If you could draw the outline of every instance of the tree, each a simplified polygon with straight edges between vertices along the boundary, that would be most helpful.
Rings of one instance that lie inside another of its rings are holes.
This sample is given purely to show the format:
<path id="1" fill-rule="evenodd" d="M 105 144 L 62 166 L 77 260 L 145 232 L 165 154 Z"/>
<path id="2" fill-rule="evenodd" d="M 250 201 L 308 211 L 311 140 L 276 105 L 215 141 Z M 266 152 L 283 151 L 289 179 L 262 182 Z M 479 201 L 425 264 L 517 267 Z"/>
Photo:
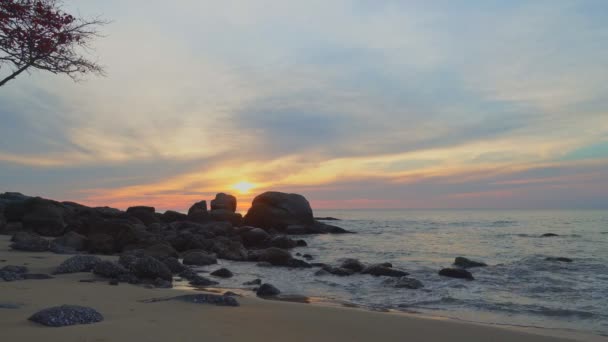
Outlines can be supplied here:
<path id="1" fill-rule="evenodd" d="M 4 77 L 0 76 L 0 87 L 30 68 L 48 71 L 55 74 L 65 74 L 77 81 L 79 75 L 92 73 L 103 75 L 103 68 L 94 61 L 85 58 L 82 54 L 90 49 L 90 41 L 94 38 L 99 37 L 98 28 L 107 23 L 99 18 L 91 19 L 77 18 L 61 10 L 61 0 L 0 0 L 0 71 L 3 75 L 8 70 L 8 76 Z"/>

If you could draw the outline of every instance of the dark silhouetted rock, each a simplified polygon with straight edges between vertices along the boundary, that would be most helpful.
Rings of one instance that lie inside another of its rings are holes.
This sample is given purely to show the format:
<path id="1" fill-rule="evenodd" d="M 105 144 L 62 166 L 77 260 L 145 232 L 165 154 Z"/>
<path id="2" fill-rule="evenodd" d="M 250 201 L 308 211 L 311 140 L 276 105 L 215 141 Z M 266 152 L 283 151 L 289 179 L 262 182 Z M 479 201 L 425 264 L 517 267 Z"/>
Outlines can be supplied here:
<path id="1" fill-rule="evenodd" d="M 223 259 L 237 261 L 244 261 L 248 259 L 248 251 L 244 247 L 241 242 L 229 239 L 225 237 L 218 237 L 213 240 L 212 250 L 219 258 Z"/>
<path id="2" fill-rule="evenodd" d="M 112 254 L 117 252 L 114 239 L 111 235 L 107 234 L 101 234 L 98 233 L 89 235 L 88 239 L 87 248 L 90 252 L 94 253 L 103 254 Z"/>
<path id="3" fill-rule="evenodd" d="M 159 243 L 148 247 L 144 249 L 144 254 L 158 259 L 163 259 L 168 257 L 172 257 L 177 258 L 179 253 L 171 246 L 163 243 Z"/>
<path id="4" fill-rule="evenodd" d="M 187 267 L 180 263 L 178 259 L 171 257 L 169 257 L 162 260 L 162 262 L 170 269 L 172 273 L 176 274 L 184 271 Z"/>
<path id="5" fill-rule="evenodd" d="M 160 220 L 155 214 L 155 208 L 146 206 L 135 206 L 127 209 L 127 213 L 137 218 L 143 222 L 146 226 L 151 224 L 160 222 Z"/>
<path id="6" fill-rule="evenodd" d="M 315 220 L 322 221 L 340 221 L 340 219 L 332 217 L 315 217 Z"/>
<path id="7" fill-rule="evenodd" d="M 36 234 L 27 232 L 18 232 L 12 237 L 11 241 L 13 241 L 10 247 L 13 249 L 22 251 L 39 252 L 48 251 L 50 247 L 50 242 L 47 240 Z"/>
<path id="8" fill-rule="evenodd" d="M 92 271 L 95 266 L 102 261 L 99 257 L 95 256 L 87 255 L 76 255 L 66 260 L 58 266 L 54 273 L 57 274 L 64 274 L 82 272 L 88 272 Z"/>
<path id="9" fill-rule="evenodd" d="M 187 215 L 189 220 L 196 222 L 205 222 L 209 220 L 209 216 L 207 208 L 207 204 L 206 201 L 201 201 L 192 205 L 189 210 Z"/>
<path id="10" fill-rule="evenodd" d="M 137 259 L 133 267 L 134 274 L 139 278 L 143 278 L 154 279 L 158 278 L 169 281 L 172 281 L 172 274 L 170 269 L 166 265 L 159 261 L 149 256 L 145 256 L 145 257 Z"/>
<path id="11" fill-rule="evenodd" d="M 212 221 L 229 222 L 234 226 L 238 226 L 242 225 L 242 215 L 226 209 L 214 209 L 209 212 L 209 217 Z"/>
<path id="12" fill-rule="evenodd" d="M 256 294 L 257 296 L 262 297 L 270 297 L 278 295 L 282 292 L 281 291 L 271 284 L 266 283 L 264 284 L 263 284 L 257 289 Z"/>
<path id="13" fill-rule="evenodd" d="M 234 213 L 236 210 L 237 205 L 237 201 L 236 197 L 228 194 L 222 193 L 218 193 L 215 198 L 211 201 L 210 206 L 211 204 L 211 210 L 226 210 L 230 211 Z"/>
<path id="14" fill-rule="evenodd" d="M 312 260 L 314 259 L 312 255 L 308 254 L 304 254 L 303 257 L 303 258 L 308 260 Z"/>
<path id="15" fill-rule="evenodd" d="M 262 283 L 261 279 L 254 279 L 254 280 L 243 283 L 243 285 L 248 286 L 259 285 L 263 284 Z"/>
<path id="16" fill-rule="evenodd" d="M 547 261 L 562 262 L 566 262 L 570 263 L 573 262 L 573 259 L 568 258 L 564 257 L 547 257 L 546 259 Z"/>
<path id="17" fill-rule="evenodd" d="M 108 278 L 117 278 L 123 274 L 129 273 L 129 270 L 124 267 L 116 262 L 108 261 L 103 261 L 98 263 L 97 263 L 93 269 L 93 273 L 100 276 Z"/>
<path id="18" fill-rule="evenodd" d="M 244 219 L 244 223 L 251 226 L 262 228 L 266 230 L 273 229 L 280 231 L 284 231 L 289 225 L 312 225 L 314 222 L 312 210 L 308 201 L 302 195 L 277 192 L 267 192 L 256 196 Z"/>
<path id="19" fill-rule="evenodd" d="M 249 256 L 251 261 L 267 262 L 273 265 L 287 266 L 289 262 L 292 258 L 291 254 L 286 250 L 274 247 L 266 248 L 268 249 L 250 251 Z"/>
<path id="20" fill-rule="evenodd" d="M 62 246 L 76 251 L 80 251 L 85 250 L 87 242 L 87 238 L 82 235 L 72 231 L 65 233 L 64 235 L 53 240 L 53 244 Z"/>
<path id="21" fill-rule="evenodd" d="M 464 257 L 457 257 L 456 259 L 455 257 L 454 265 L 459 267 L 464 268 L 485 267 L 488 265 L 486 263 L 471 260 Z"/>
<path id="22" fill-rule="evenodd" d="M 221 268 L 211 273 L 210 274 L 210 275 L 223 278 L 229 278 L 233 276 L 233 273 L 229 270 L 225 268 Z"/>
<path id="23" fill-rule="evenodd" d="M 470 272 L 463 269 L 447 268 L 443 268 L 445 269 L 440 270 L 438 274 L 441 276 L 456 278 L 471 280 L 475 280 L 473 276 Z"/>
<path id="24" fill-rule="evenodd" d="M 546 234 L 542 234 L 541 237 L 557 237 L 560 235 L 553 233 L 544 233 Z"/>
<path id="25" fill-rule="evenodd" d="M 63 234 L 67 225 L 64 218 L 67 213 L 67 208 L 59 202 L 45 199 L 38 197 L 27 199 L 23 204 L 24 208 L 24 213 L 21 219 L 24 229 L 32 231 L 44 236 L 59 236 Z"/>
<path id="26" fill-rule="evenodd" d="M 310 268 L 313 266 L 312 265 L 303 260 L 293 258 L 289 260 L 285 266 L 293 268 Z"/>
<path id="27" fill-rule="evenodd" d="M 160 218 L 161 221 L 166 223 L 170 223 L 180 221 L 184 221 L 188 220 L 188 215 L 174 211 L 169 210 L 162 214 Z"/>
<path id="28" fill-rule="evenodd" d="M 308 244 L 305 240 L 299 239 L 300 240 L 296 240 L 296 246 L 299 247 L 307 247 L 308 245 Z"/>
<path id="29" fill-rule="evenodd" d="M 360 261 L 356 259 L 349 258 L 344 260 L 343 261 L 340 266 L 341 268 L 353 270 L 351 271 L 355 272 L 362 272 L 365 267 Z"/>
<path id="30" fill-rule="evenodd" d="M 256 246 L 263 246 L 270 236 L 266 231 L 260 228 L 242 227 L 244 228 L 242 233 L 240 234 L 244 244 L 249 247 Z"/>
<path id="31" fill-rule="evenodd" d="M 409 274 L 406 272 L 394 269 L 391 267 L 385 265 L 387 264 L 373 264 L 375 265 L 370 265 L 364 268 L 360 273 L 366 274 L 370 274 L 376 276 L 402 277 Z"/>
<path id="32" fill-rule="evenodd" d="M 62 306 L 48 308 L 40 311 L 31 316 L 29 320 L 46 326 L 55 327 L 59 327 L 82 324 L 89 324 L 103 321 L 103 316 L 94 309 L 86 307 L 69 305 L 64 305 Z"/>
<path id="33" fill-rule="evenodd" d="M 269 243 L 270 247 L 275 247 L 283 249 L 291 249 L 297 247 L 297 242 L 294 240 L 284 235 L 276 235 L 269 240 Z"/>
<path id="34" fill-rule="evenodd" d="M 187 252 L 185 253 L 182 261 L 184 265 L 189 265 L 204 266 L 218 263 L 217 262 L 217 258 L 213 255 L 207 254 L 208 253 L 193 251 L 195 252 Z"/>

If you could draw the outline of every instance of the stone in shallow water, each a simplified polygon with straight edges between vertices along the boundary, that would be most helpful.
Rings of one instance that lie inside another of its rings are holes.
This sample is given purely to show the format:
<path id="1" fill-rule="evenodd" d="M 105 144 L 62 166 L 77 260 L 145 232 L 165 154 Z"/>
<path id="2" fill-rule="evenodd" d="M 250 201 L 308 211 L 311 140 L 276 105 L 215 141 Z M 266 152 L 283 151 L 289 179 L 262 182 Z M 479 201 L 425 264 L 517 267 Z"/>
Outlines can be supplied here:
<path id="1" fill-rule="evenodd" d="M 441 276 L 456 278 L 471 280 L 475 280 L 474 279 L 473 275 L 469 272 L 463 269 L 448 268 L 444 268 L 437 273 Z"/>
<path id="2" fill-rule="evenodd" d="M 41 310 L 30 317 L 29 320 L 40 324 L 52 327 L 59 327 L 83 324 L 90 324 L 100 322 L 104 319 L 102 315 L 94 309 L 81 306 L 63 305 L 61 306 L 53 307 Z"/>
<path id="3" fill-rule="evenodd" d="M 462 268 L 468 268 L 481 267 L 485 267 L 488 265 L 485 263 L 471 260 L 467 258 L 463 257 L 456 257 L 454 262 L 453 264 Z"/>

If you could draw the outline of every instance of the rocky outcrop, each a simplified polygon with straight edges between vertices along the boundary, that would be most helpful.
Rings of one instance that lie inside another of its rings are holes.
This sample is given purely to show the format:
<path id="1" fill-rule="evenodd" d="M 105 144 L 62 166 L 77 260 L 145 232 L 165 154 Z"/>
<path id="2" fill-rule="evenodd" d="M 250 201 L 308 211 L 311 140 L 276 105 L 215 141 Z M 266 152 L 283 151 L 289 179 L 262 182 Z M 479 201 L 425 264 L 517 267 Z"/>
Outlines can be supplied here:
<path id="1" fill-rule="evenodd" d="M 53 245 L 60 246 L 76 251 L 82 251 L 86 249 L 87 241 L 86 237 L 73 231 L 69 231 L 64 235 L 53 240 L 52 243 Z"/>
<path id="2" fill-rule="evenodd" d="M 288 266 L 290 261 L 292 260 L 292 255 L 286 250 L 278 248 L 272 247 L 267 249 L 250 251 L 249 256 L 250 261 L 264 262 L 268 262 L 272 265 L 279 266 Z"/>
<path id="3" fill-rule="evenodd" d="M 54 273 L 57 274 L 64 274 L 82 272 L 88 272 L 92 271 L 95 266 L 102 261 L 99 257 L 88 255 L 76 255 L 66 260 L 57 267 Z"/>
<path id="4" fill-rule="evenodd" d="M 133 271 L 135 275 L 139 278 L 150 279 L 154 280 L 158 278 L 168 281 L 172 281 L 172 272 L 166 265 L 159 261 L 153 258 L 148 256 L 144 256 L 143 258 L 138 258 L 133 265 Z"/>
<path id="5" fill-rule="evenodd" d="M 196 203 L 191 206 L 188 212 L 188 220 L 195 222 L 205 222 L 209 220 L 209 213 L 208 215 L 207 205 L 206 201 L 201 201 Z"/>
<path id="6" fill-rule="evenodd" d="M 67 215 L 68 209 L 62 204 L 58 202 L 37 197 L 26 200 L 23 204 L 23 215 L 21 219 L 24 229 L 35 232 L 43 236 L 60 236 L 65 232 L 67 224 L 65 218 Z"/>
<path id="7" fill-rule="evenodd" d="M 215 198 L 211 201 L 210 206 L 211 204 L 211 210 L 225 210 L 235 212 L 237 207 L 237 201 L 236 197 L 228 194 L 222 193 L 218 193 Z"/>
<path id="8" fill-rule="evenodd" d="M 474 261 L 464 257 L 457 257 L 456 259 L 455 257 L 454 265 L 464 269 L 478 267 L 485 267 L 488 265 L 482 262 Z"/>
<path id="9" fill-rule="evenodd" d="M 455 268 L 444 268 L 437 273 L 441 276 L 442 276 L 461 279 L 474 280 L 474 278 L 472 274 L 468 271 L 463 269 Z"/>
<path id="10" fill-rule="evenodd" d="M 59 327 L 83 324 L 90 324 L 100 322 L 104 319 L 102 315 L 94 309 L 86 307 L 70 305 L 62 305 L 64 306 L 53 307 L 42 310 L 36 313 L 29 318 L 30 321 L 47 326 L 54 327 Z"/>
<path id="11" fill-rule="evenodd" d="M 242 225 L 242 221 L 243 219 L 241 214 L 225 209 L 217 209 L 209 211 L 209 218 L 213 221 L 226 222 L 230 222 L 233 226 L 238 226 Z"/>
<path id="12" fill-rule="evenodd" d="M 245 216 L 244 223 L 251 226 L 262 228 L 266 230 L 273 229 L 280 231 L 284 231 L 289 225 L 302 225 L 306 226 L 314 224 L 313 212 L 308 201 L 302 195 L 277 192 L 267 192 L 257 196 L 254 200 L 251 207 Z"/>
<path id="13" fill-rule="evenodd" d="M 171 245 L 160 243 L 148 247 L 143 250 L 144 254 L 161 260 L 169 257 L 178 258 L 178 253 Z"/>
<path id="14" fill-rule="evenodd" d="M 174 211 L 169 210 L 164 213 L 160 216 L 160 220 L 165 223 L 169 223 L 188 220 L 188 215 Z"/>
<path id="15" fill-rule="evenodd" d="M 154 207 L 142 206 L 136 206 L 132 207 L 129 207 L 126 212 L 132 216 L 136 217 L 147 226 L 151 224 L 160 222 L 160 219 L 156 216 Z"/>

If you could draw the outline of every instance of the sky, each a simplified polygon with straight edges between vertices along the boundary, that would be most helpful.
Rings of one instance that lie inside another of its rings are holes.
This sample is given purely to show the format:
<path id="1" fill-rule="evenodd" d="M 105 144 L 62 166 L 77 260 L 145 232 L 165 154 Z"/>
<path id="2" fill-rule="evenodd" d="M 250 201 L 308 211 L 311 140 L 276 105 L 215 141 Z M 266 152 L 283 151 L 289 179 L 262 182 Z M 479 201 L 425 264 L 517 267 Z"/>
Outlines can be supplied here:
<path id="1" fill-rule="evenodd" d="M 76 84 L 66 77 L 33 71 L 0 88 L 0 192 L 14 191 L 56 199 L 123 208 L 133 205 L 153 205 L 159 210 L 186 210 L 193 203 L 223 191 L 237 195 L 241 211 L 247 208 L 256 194 L 271 190 L 305 194 L 315 209 L 352 208 L 608 208 L 608 3 L 603 0 L 471 1 L 312 0 L 250 1 L 65 0 L 66 10 L 86 17 L 99 16 L 113 21 L 102 29 L 104 37 L 96 40 L 90 56 L 106 67 L 106 77 L 90 76 Z"/>

